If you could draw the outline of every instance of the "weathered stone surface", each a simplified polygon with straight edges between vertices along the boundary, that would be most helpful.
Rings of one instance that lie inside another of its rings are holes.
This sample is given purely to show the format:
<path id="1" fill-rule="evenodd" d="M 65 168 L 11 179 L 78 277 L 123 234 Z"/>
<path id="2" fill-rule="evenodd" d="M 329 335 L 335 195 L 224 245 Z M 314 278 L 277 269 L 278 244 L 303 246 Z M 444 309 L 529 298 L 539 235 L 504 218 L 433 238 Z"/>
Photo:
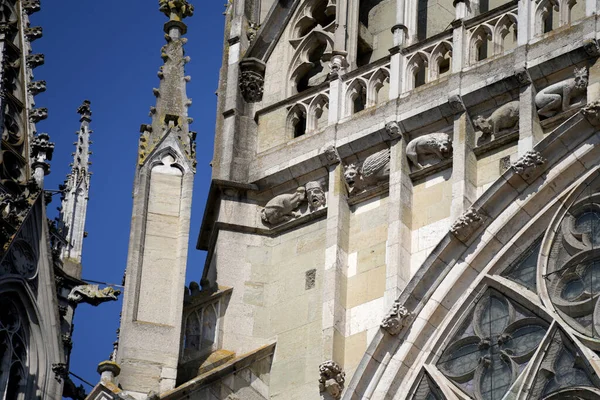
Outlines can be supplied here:
<path id="1" fill-rule="evenodd" d="M 296 211 L 306 199 L 306 190 L 304 187 L 300 187 L 292 194 L 283 194 L 275 197 L 267 203 L 263 210 L 261 210 L 261 218 L 264 223 L 270 225 L 277 225 L 289 221 L 302 215 Z"/>
<path id="2" fill-rule="evenodd" d="M 413 315 L 396 299 L 392 308 L 381 323 L 381 327 L 385 330 L 391 335 L 396 335 L 409 324 L 412 320 Z"/>
<path id="3" fill-rule="evenodd" d="M 419 161 L 421 157 L 428 155 L 433 155 L 437 157 L 439 162 L 452 156 L 452 140 L 448 134 L 444 133 L 431 133 L 415 138 L 408 143 L 406 151 L 406 155 L 416 169 L 422 169 L 423 165 Z"/>
<path id="4" fill-rule="evenodd" d="M 110 301 L 117 301 L 121 292 L 111 287 L 107 287 L 101 290 L 98 285 L 92 284 L 90 285 L 83 285 L 74 287 L 68 295 L 68 301 L 78 304 L 79 303 L 87 303 L 96 306 L 102 303 Z"/>
<path id="5" fill-rule="evenodd" d="M 345 379 L 345 374 L 340 365 L 335 362 L 330 360 L 323 363 L 319 366 L 319 371 L 320 375 L 319 382 L 319 391 L 328 395 L 333 399 L 340 399 L 344 387 Z"/>
<path id="6" fill-rule="evenodd" d="M 574 69 L 575 77 L 556 83 L 545 88 L 538 92 L 535 97 L 535 101 L 540 116 L 547 117 L 551 117 L 560 112 L 563 112 L 575 107 L 581 106 L 586 103 L 585 94 L 588 83 L 588 73 L 587 68 L 583 67 Z M 572 104 L 572 100 L 579 97 L 584 97 L 578 102 Z"/>

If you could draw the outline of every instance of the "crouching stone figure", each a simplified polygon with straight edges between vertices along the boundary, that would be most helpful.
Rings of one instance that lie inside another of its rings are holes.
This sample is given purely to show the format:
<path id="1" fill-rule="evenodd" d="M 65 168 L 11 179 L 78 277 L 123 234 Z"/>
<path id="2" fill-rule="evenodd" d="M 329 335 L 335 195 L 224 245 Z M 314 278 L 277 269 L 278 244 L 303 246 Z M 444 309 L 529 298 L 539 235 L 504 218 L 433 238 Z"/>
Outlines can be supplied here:
<path id="1" fill-rule="evenodd" d="M 558 82 L 543 89 L 535 95 L 535 101 L 540 116 L 551 117 L 560 112 L 563 112 L 586 103 L 586 98 L 585 94 L 588 83 L 588 73 L 587 68 L 583 67 L 574 69 L 575 77 Z M 574 98 L 583 96 L 582 100 L 574 104 L 570 104 Z"/>
<path id="2" fill-rule="evenodd" d="M 274 225 L 289 221 L 302 215 L 297 210 L 306 197 L 306 189 L 301 186 L 296 189 L 295 193 L 291 194 L 283 194 L 275 197 L 268 202 L 263 210 L 261 210 L 261 219 L 265 224 Z"/>
<path id="3" fill-rule="evenodd" d="M 419 156 L 434 155 L 438 157 L 441 161 L 452 156 L 452 142 L 450 136 L 445 133 L 432 133 L 426 135 L 420 136 L 410 141 L 407 146 L 406 151 L 407 157 L 417 169 L 422 169 L 423 165 L 419 161 Z"/>
<path id="4" fill-rule="evenodd" d="M 481 131 L 484 136 L 494 135 L 495 136 L 502 130 L 514 128 L 518 124 L 519 118 L 519 101 L 511 101 L 496 109 L 488 118 L 484 118 L 481 116 L 476 117 L 473 121 L 473 125 L 479 130 Z"/>

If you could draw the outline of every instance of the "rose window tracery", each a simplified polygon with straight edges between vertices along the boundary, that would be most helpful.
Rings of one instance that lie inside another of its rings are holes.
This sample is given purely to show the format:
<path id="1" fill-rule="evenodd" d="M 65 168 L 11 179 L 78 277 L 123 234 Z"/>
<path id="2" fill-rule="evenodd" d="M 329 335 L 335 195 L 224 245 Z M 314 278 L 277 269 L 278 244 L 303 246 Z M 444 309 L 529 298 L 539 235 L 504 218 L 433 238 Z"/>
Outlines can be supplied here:
<path id="1" fill-rule="evenodd" d="M 548 323 L 497 291 L 489 289 L 479 300 L 473 308 L 462 327 L 445 350 L 437 366 L 445 376 L 454 382 L 473 398 L 480 400 L 498 400 L 503 398 L 536 351 L 548 328 Z"/>

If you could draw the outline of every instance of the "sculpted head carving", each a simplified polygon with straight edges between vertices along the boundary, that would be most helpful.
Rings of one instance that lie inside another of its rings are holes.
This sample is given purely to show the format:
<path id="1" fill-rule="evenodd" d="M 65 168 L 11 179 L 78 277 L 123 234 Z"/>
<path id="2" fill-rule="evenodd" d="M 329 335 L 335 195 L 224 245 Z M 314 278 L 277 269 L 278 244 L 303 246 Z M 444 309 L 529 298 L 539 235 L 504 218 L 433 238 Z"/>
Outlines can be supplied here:
<path id="1" fill-rule="evenodd" d="M 300 217 L 301 213 L 296 211 L 300 206 L 302 202 L 306 199 L 306 189 L 303 187 L 298 187 L 294 194 L 283 194 L 275 197 L 269 201 L 263 210 L 261 210 L 261 219 L 265 224 L 274 225 L 289 221 L 294 218 Z"/>
<path id="2" fill-rule="evenodd" d="M 575 68 L 574 72 L 575 76 L 575 84 L 578 89 L 586 89 L 588 85 L 588 72 L 586 67 L 581 67 L 583 68 Z"/>
<path id="3" fill-rule="evenodd" d="M 484 135 L 487 135 L 492 133 L 492 126 L 489 120 L 485 118 L 482 116 L 477 116 L 473 121 L 473 125 L 475 126 L 477 130 L 481 131 Z"/>
<path id="4" fill-rule="evenodd" d="M 353 163 L 350 164 L 345 166 L 344 169 L 344 177 L 346 181 L 350 187 L 353 187 L 355 183 L 359 173 L 357 166 Z"/>
<path id="5" fill-rule="evenodd" d="M 306 184 L 307 199 L 310 207 L 312 211 L 318 210 L 326 205 L 326 197 L 321 185 L 318 181 L 311 181 Z"/>

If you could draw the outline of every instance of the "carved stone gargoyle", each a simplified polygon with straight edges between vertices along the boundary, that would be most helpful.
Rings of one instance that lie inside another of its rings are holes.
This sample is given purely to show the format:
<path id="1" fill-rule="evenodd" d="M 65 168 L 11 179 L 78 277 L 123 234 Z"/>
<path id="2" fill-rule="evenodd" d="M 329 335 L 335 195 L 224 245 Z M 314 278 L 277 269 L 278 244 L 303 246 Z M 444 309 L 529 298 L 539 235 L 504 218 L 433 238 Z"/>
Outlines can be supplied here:
<path id="1" fill-rule="evenodd" d="M 261 218 L 264 223 L 270 225 L 275 225 L 290 221 L 301 216 L 300 212 L 296 211 L 306 199 L 306 188 L 302 186 L 296 189 L 295 193 L 291 194 L 283 194 L 275 197 L 266 204 L 265 208 L 261 210 Z"/>
<path id="2" fill-rule="evenodd" d="M 339 364 L 330 360 L 322 363 L 319 367 L 320 376 L 319 381 L 319 388 L 321 393 L 330 396 L 329 398 L 336 399 L 340 399 L 344 388 L 345 378 L 345 373 Z"/>
<path id="3" fill-rule="evenodd" d="M 110 301 L 116 301 L 121 292 L 111 287 L 107 287 L 101 290 L 98 285 L 81 285 L 73 288 L 68 296 L 69 301 L 76 304 L 83 303 L 87 303 L 96 306 L 102 303 Z"/>
<path id="4" fill-rule="evenodd" d="M 394 336 L 398 334 L 404 328 L 409 325 L 413 318 L 413 314 L 406 309 L 397 299 L 392 308 L 383 320 L 380 327 L 387 331 L 390 335 Z"/>
<path id="5" fill-rule="evenodd" d="M 553 84 L 539 91 L 535 97 L 535 102 L 540 116 L 547 117 L 551 117 L 558 113 L 563 112 L 578 106 L 585 104 L 585 94 L 588 84 L 588 73 L 587 68 L 583 67 L 574 69 L 574 77 Z M 579 102 L 572 104 L 572 100 L 576 98 L 582 98 Z"/>

